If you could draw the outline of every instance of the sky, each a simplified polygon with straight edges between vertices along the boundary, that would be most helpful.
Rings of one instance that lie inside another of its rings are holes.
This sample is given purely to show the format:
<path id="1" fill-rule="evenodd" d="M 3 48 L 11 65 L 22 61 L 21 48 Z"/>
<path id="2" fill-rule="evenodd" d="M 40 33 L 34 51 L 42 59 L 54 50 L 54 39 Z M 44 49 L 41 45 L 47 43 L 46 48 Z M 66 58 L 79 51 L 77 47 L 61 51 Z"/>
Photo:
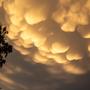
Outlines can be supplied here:
<path id="1" fill-rule="evenodd" d="M 90 20 L 89 22 L 90 14 L 90 0 L 0 0 L 0 23 L 5 26 L 6 26 L 9 33 L 8 32 L 7 38 L 10 44 L 12 44 L 13 48 L 13 52 L 8 56 L 6 65 L 0 70 L 0 85 L 3 89 L 4 90 L 53 90 L 89 90 L 90 86 L 89 84 L 90 82 L 90 29 Z"/>

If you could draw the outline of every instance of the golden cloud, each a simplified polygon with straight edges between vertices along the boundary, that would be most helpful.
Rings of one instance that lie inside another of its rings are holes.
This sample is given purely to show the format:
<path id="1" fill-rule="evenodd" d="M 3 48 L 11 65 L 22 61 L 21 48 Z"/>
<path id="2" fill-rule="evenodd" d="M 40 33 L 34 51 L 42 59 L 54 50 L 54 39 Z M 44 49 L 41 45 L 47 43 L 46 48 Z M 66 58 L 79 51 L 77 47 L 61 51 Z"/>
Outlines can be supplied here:
<path id="1" fill-rule="evenodd" d="M 90 20 L 89 22 L 90 14 L 90 0 L 35 0 L 3 0 L 3 8 L 4 8 L 6 12 L 6 16 L 8 17 L 8 24 L 7 22 L 9 32 L 8 37 L 14 44 L 14 48 L 24 55 L 31 56 L 35 62 L 46 64 L 50 61 L 51 63 L 51 60 L 61 64 L 65 64 L 75 60 L 84 60 L 86 53 L 88 58 L 89 57 L 90 49 Z M 34 49 L 36 50 L 32 51 L 34 47 Z M 70 71 L 68 68 L 67 71 L 69 70 Z M 78 72 L 78 70 L 75 71 Z"/>

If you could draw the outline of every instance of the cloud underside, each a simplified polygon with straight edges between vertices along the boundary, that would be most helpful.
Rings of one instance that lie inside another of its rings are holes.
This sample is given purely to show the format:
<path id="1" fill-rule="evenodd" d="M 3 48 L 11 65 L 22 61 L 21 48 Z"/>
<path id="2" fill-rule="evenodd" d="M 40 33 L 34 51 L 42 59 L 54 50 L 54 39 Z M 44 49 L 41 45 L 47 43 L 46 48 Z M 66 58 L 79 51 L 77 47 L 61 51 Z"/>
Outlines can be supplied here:
<path id="1" fill-rule="evenodd" d="M 90 0 L 2 0 L 3 2 L 3 7 L 5 11 L 6 19 L 5 19 L 7 26 L 9 32 L 8 37 L 12 42 L 15 49 L 19 51 L 22 54 L 26 56 L 31 57 L 34 62 L 39 63 L 45 64 L 50 63 L 55 63 L 64 64 L 64 69 L 68 72 L 73 72 L 74 69 L 76 73 L 82 73 L 86 72 L 84 71 L 79 68 L 79 69 L 69 63 L 70 63 L 74 61 L 81 61 L 81 62 L 86 59 L 87 61 L 89 60 L 90 48 L 90 20 L 89 22 L 90 14 Z M 68 67 L 67 63 L 68 64 L 70 65 Z"/>

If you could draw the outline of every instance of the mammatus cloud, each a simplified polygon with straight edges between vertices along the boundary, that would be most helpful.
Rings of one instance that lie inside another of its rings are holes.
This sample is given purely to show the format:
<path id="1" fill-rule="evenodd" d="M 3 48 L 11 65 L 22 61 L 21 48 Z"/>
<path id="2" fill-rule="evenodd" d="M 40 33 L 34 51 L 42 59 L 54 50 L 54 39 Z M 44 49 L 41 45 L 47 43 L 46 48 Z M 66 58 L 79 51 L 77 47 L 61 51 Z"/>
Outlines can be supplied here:
<path id="1" fill-rule="evenodd" d="M 64 69 L 69 72 L 73 72 L 74 69 L 75 71 L 75 66 L 68 66 L 65 64 L 68 64 L 74 61 L 84 60 L 85 58 L 89 58 L 90 48 L 90 20 L 89 22 L 90 14 L 90 0 L 3 0 L 3 8 L 5 9 L 6 13 L 6 19 L 8 27 L 8 31 L 9 31 L 8 37 L 14 44 L 14 48 L 24 55 L 29 56 L 33 59 L 34 62 L 39 63 L 47 64 L 49 62 L 54 62 L 62 64 L 64 64 Z M 86 72 L 82 70 L 77 68 L 76 68 L 76 74 Z M 71 69 L 67 69 L 68 68 L 73 68 Z"/>

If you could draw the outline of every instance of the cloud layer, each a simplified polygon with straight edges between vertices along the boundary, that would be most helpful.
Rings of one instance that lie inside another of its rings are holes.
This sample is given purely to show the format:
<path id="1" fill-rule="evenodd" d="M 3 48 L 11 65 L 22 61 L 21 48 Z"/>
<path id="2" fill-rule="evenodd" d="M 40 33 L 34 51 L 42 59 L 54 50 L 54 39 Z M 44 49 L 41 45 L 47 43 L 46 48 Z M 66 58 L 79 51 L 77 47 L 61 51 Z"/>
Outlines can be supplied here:
<path id="1" fill-rule="evenodd" d="M 20 52 L 20 53 L 29 57 L 30 56 L 34 62 L 46 64 L 50 62 L 54 62 L 62 64 L 67 64 L 71 62 L 72 61 L 84 60 L 85 58 L 89 58 L 90 54 L 90 20 L 89 22 L 90 14 L 90 0 L 3 0 L 3 7 L 6 12 L 6 20 L 9 32 L 8 37 L 13 43 L 14 44 L 14 48 Z M 75 69 L 71 70 L 67 69 L 67 71 L 72 71 Z M 76 68 L 72 66 L 71 66 L 71 68 Z M 81 74 L 83 72 L 82 70 Z M 77 72 L 78 74 L 78 69 Z"/>

